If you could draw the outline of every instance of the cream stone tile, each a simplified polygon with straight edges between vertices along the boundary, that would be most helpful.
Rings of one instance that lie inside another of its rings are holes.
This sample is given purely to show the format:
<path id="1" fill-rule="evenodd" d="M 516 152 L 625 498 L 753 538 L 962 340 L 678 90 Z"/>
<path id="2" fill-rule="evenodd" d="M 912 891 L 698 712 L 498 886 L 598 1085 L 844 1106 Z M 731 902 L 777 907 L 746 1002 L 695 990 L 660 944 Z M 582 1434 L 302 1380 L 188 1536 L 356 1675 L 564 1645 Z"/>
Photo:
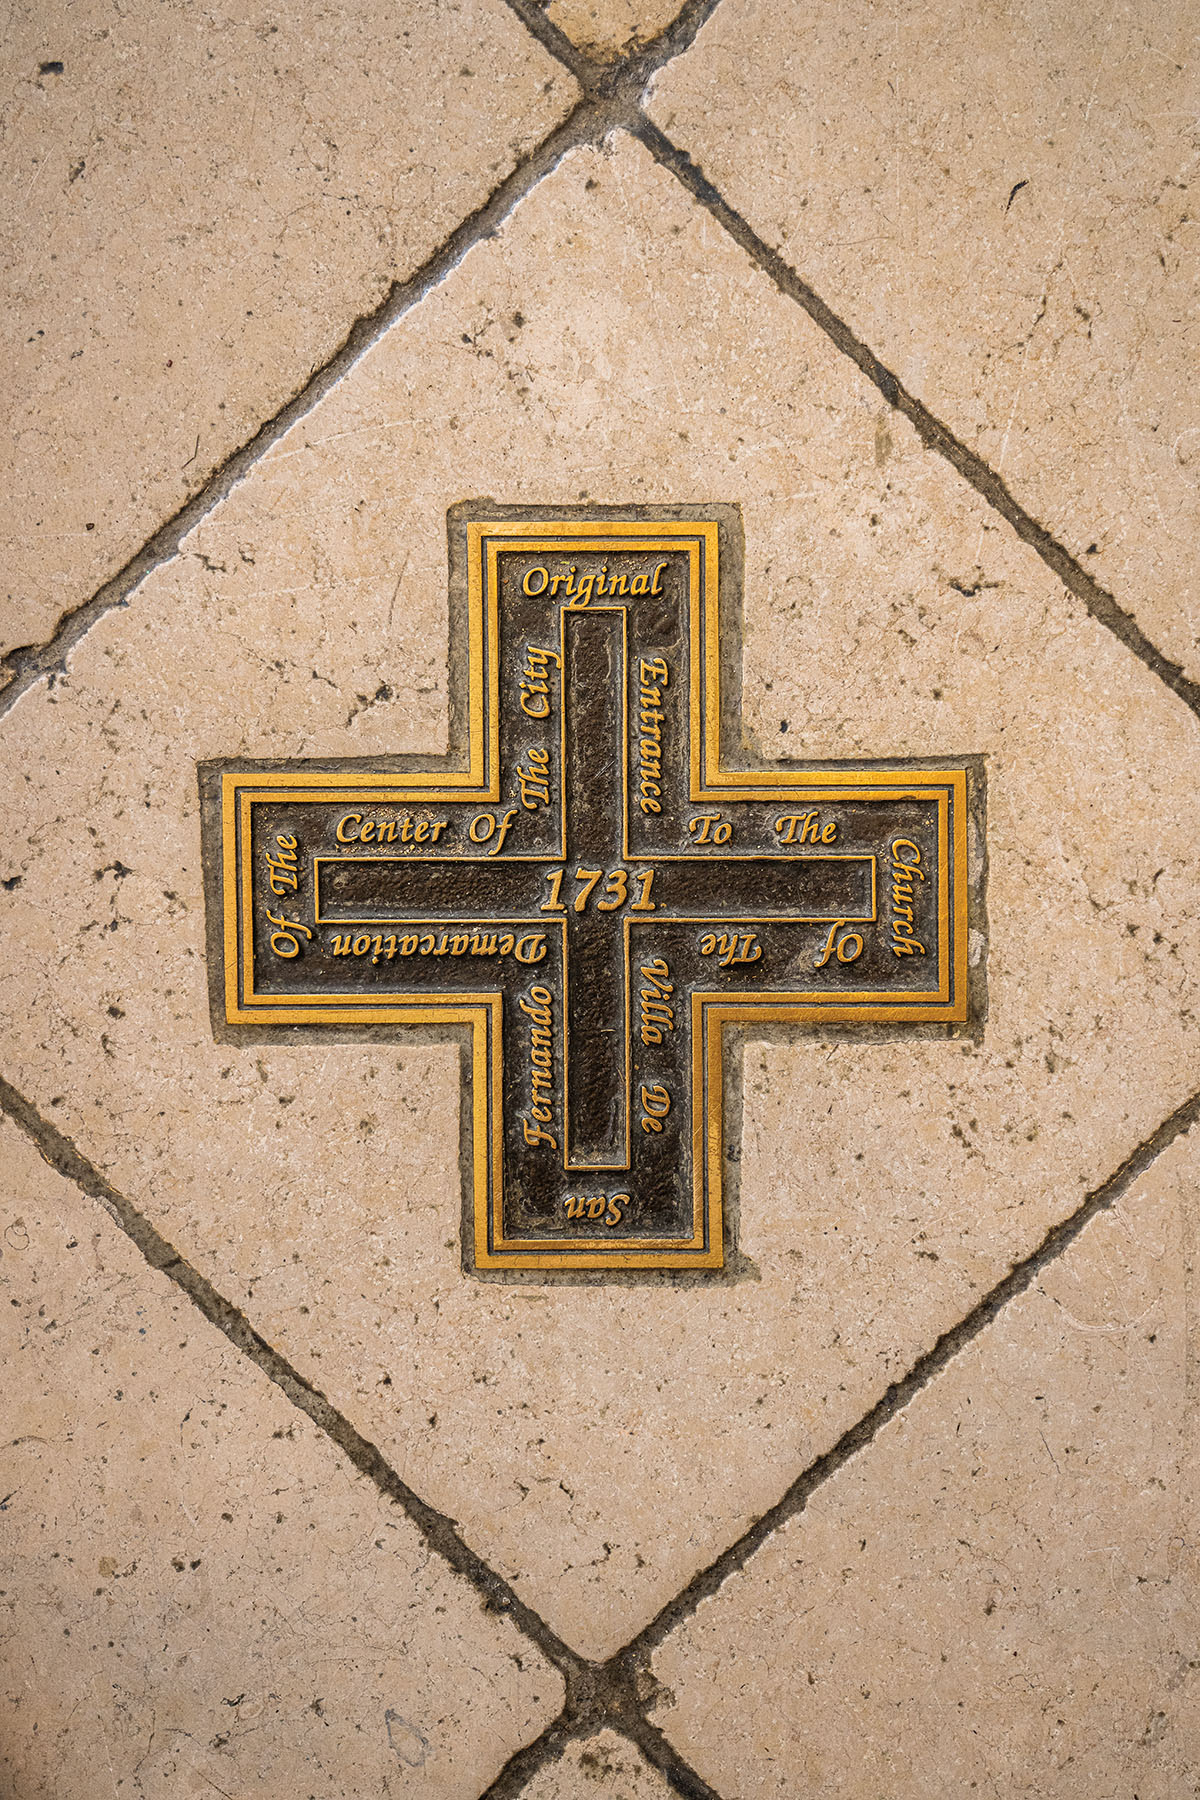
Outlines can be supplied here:
<path id="1" fill-rule="evenodd" d="M 1196 203 L 1200 75 L 1191 10 L 1136 0 L 1096 9 L 1006 0 L 983 9 L 965 0 L 934 8 L 914 0 L 852 0 L 849 5 L 723 0 L 690 54 L 661 73 L 651 111 L 729 199 L 924 402 L 1001 473 L 1019 500 L 1072 550 L 1166 653 L 1200 676 L 1200 599 L 1193 548 L 1200 522 L 1200 420 L 1192 376 L 1199 352 Z"/>
<path id="2" fill-rule="evenodd" d="M 662 32 L 681 11 L 681 0 L 550 0 L 546 14 L 580 47 L 605 61 L 642 47 Z"/>
<path id="3" fill-rule="evenodd" d="M 418 1532 L 142 1257 L 102 1210 L 45 1164 L 6 1120 L 0 1128 L 0 1281 L 5 1372 L 4 1528 L 0 1567 L 0 1784 L 9 1800 L 89 1800 L 125 1792 L 160 1800 L 187 1794 L 291 1794 L 319 1800 L 362 1794 L 474 1798 L 518 1747 L 534 1738 L 561 1706 L 562 1681 L 518 1631 L 486 1611 L 476 1593 L 428 1549 Z"/>
<path id="4" fill-rule="evenodd" d="M 62 612 L 79 604 L 337 349 L 355 318 L 376 308 L 393 281 L 408 276 L 569 109 L 576 87 L 498 0 L 408 0 L 400 11 L 366 0 L 329 0 L 282 10 L 265 5 L 52 0 L 52 5 L 18 3 L 7 19 L 0 114 L 0 273 L 9 297 L 3 329 L 8 425 L 0 476 L 7 496 L 0 651 L 48 638 Z"/>
<path id="5" fill-rule="evenodd" d="M 1180 1800 L 1200 1787 L 1196 1689 L 1200 1679 L 1200 1610 L 1196 1601 L 1199 1435 L 1193 1379 L 1199 1342 L 1194 1300 L 1200 1153 L 1195 1134 L 1177 1144 L 976 1340 L 665 1643 L 654 1665 L 668 1692 L 655 1722 L 728 1800 L 817 1792 L 832 1796 L 933 1800 L 970 1793 L 1066 1800 L 1137 1795 L 1139 1800 Z"/>
<path id="6" fill-rule="evenodd" d="M 522 1790 L 523 1800 L 668 1800 L 673 1791 L 664 1778 L 647 1764 L 633 1743 L 613 1731 L 604 1731 L 592 1737 L 569 1744 L 559 1760 L 539 1772 Z"/>
<path id="7" fill-rule="evenodd" d="M 0 896 L 15 951 L 1 996 L 2 1068 L 466 1533 L 570 1643 L 591 1657 L 612 1652 L 752 1520 L 927 1347 L 1200 1084 L 1197 725 L 1181 703 L 1081 608 L 940 459 L 880 411 L 875 393 L 634 142 L 621 136 L 607 152 L 575 152 L 292 432 L 123 609 L 98 623 L 72 654 L 66 679 L 24 695 L 0 732 L 9 771 Z M 213 1043 L 208 1019 L 195 762 L 223 754 L 292 757 L 441 749 L 445 743 L 446 507 L 480 493 L 520 502 L 727 500 L 743 506 L 747 548 L 746 719 L 767 753 L 822 757 L 985 753 L 989 774 L 989 1009 L 980 1041 L 891 1041 L 812 1035 L 747 1051 L 739 1278 L 689 1284 L 502 1285 L 463 1277 L 459 1261 L 458 1050 L 304 1039 L 247 1047 Z"/>

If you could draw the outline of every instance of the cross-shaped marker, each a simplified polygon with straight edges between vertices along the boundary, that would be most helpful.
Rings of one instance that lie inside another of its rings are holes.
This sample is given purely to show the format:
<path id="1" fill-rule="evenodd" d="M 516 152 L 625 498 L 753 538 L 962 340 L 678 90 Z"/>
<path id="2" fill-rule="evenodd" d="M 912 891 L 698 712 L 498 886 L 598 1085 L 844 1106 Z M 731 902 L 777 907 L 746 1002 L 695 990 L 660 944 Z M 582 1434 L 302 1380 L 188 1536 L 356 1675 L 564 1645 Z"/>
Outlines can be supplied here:
<path id="1" fill-rule="evenodd" d="M 472 1051 L 466 1258 L 476 1269 L 720 1268 L 724 1254 L 721 1204 L 723 1036 L 727 1024 L 815 1021 L 957 1022 L 967 1017 L 967 767 L 727 768 L 721 758 L 721 563 L 738 549 L 728 508 L 660 516 L 460 516 L 466 575 L 468 768 L 222 767 L 205 772 L 213 830 L 220 805 L 224 1023 L 232 1026 L 437 1023 L 470 1028 Z"/>

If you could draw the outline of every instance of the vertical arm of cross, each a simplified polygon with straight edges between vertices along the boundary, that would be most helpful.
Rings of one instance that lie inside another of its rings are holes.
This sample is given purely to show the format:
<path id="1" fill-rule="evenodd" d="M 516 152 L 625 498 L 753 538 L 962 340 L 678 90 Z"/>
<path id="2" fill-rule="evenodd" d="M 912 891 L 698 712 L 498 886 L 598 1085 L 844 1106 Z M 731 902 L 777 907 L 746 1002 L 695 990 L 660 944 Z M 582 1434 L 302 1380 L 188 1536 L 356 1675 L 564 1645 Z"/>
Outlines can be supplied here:
<path id="1" fill-rule="evenodd" d="M 559 901 L 567 921 L 564 996 L 566 1167 L 625 1169 L 628 1165 L 628 987 L 621 919 L 627 877 L 623 867 L 626 617 L 622 608 L 563 610 L 563 774 L 567 856 Z"/>

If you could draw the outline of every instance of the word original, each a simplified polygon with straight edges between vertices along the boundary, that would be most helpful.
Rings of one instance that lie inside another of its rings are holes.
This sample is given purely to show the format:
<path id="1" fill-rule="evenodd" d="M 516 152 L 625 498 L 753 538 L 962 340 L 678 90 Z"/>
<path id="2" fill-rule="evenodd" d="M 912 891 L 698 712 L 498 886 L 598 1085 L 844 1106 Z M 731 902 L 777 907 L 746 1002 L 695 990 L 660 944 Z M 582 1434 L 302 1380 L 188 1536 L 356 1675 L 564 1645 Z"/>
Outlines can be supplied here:
<path id="1" fill-rule="evenodd" d="M 536 564 L 526 572 L 522 584 L 524 594 L 533 598 L 549 591 L 551 600 L 557 597 L 560 586 L 564 588 L 563 597 L 576 607 L 587 607 L 594 593 L 596 597 L 663 595 L 662 574 L 668 563 L 662 562 L 655 567 L 652 577 L 645 572 L 630 579 L 623 575 L 609 576 L 607 562 L 597 574 L 584 576 L 577 581 L 578 565 L 571 564 L 568 571 L 551 575 L 547 566 Z"/>

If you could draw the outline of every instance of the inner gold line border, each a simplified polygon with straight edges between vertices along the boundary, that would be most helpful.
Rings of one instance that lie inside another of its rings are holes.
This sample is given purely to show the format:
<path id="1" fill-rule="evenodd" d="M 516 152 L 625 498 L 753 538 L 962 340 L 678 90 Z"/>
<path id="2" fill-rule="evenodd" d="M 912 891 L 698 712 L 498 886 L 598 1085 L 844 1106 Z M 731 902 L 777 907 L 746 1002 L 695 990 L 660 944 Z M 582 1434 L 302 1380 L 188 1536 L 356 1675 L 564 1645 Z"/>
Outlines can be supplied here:
<path id="1" fill-rule="evenodd" d="M 952 1022 L 967 1018 L 967 773 L 962 769 L 784 770 L 728 769 L 722 761 L 718 526 L 715 521 L 519 521 L 468 522 L 468 769 L 461 771 L 372 772 L 250 771 L 224 774 L 222 788 L 225 999 L 230 1023 L 465 1024 L 472 1030 L 472 1175 L 476 1267 L 483 1269 L 720 1268 L 723 1264 L 722 1224 L 724 1036 L 725 1026 L 835 1022 Z M 692 994 L 693 1230 L 690 1239 L 622 1240 L 622 1249 L 600 1252 L 588 1245 L 567 1253 L 560 1240 L 507 1240 L 502 1236 L 501 1039 L 502 996 L 462 994 L 402 1003 L 387 995 L 366 1006 L 362 996 L 242 996 L 242 947 L 250 974 L 250 799 L 285 800 L 302 793 L 336 802 L 499 800 L 499 676 L 498 559 L 501 550 L 568 552 L 574 543 L 581 550 L 688 550 L 689 560 L 689 674 L 691 799 L 787 800 L 797 795 L 830 803 L 847 796 L 885 799 L 939 786 L 939 994 L 851 994 L 837 996 Z"/>

